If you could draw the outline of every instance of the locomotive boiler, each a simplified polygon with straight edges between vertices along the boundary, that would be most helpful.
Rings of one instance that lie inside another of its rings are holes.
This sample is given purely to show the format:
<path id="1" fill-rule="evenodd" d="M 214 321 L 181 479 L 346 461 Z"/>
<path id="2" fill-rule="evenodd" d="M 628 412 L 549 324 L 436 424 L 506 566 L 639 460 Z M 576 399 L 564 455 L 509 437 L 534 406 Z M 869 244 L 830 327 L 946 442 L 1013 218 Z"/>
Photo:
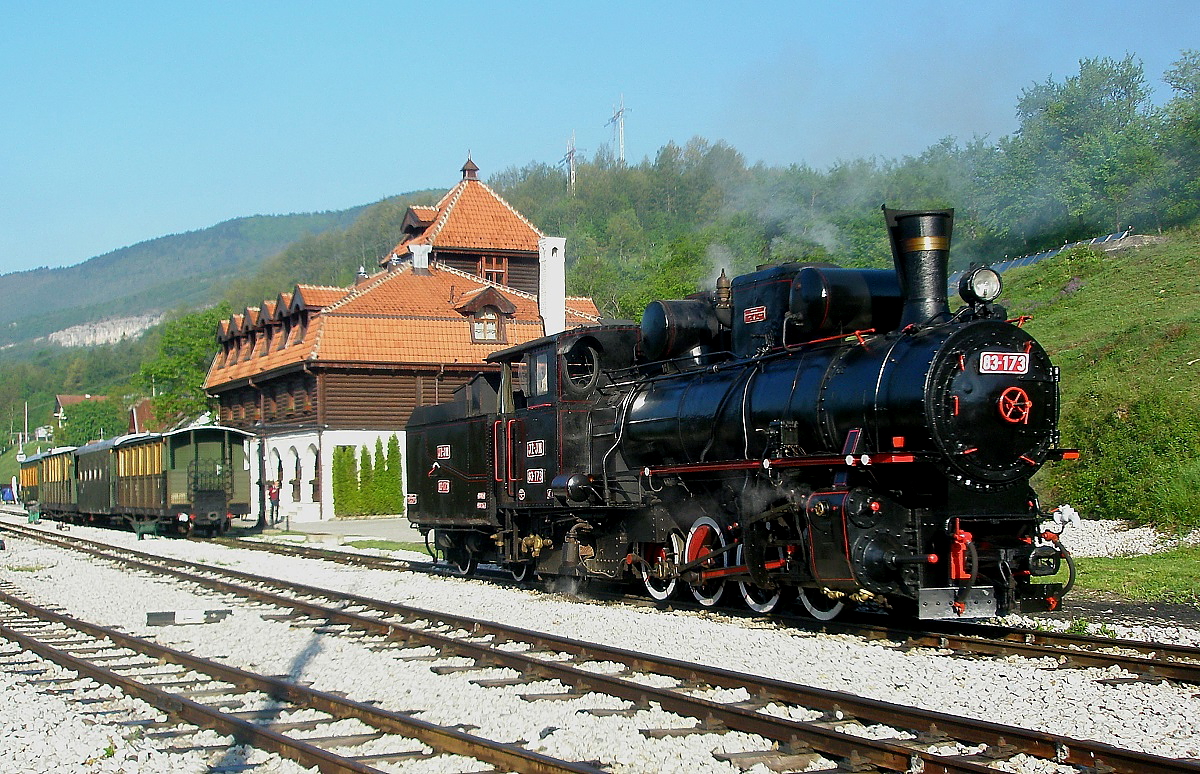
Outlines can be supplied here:
<path id="1" fill-rule="evenodd" d="M 506 564 L 515 574 L 638 579 L 655 598 L 665 599 L 685 585 L 702 604 L 714 604 L 733 586 L 754 610 L 769 612 L 795 595 L 816 618 L 832 618 L 848 605 L 868 603 L 928 619 L 1054 608 L 1071 583 L 1050 581 L 1070 562 L 1028 482 L 1044 462 L 1077 456 L 1058 446 L 1058 372 L 1041 346 L 997 305 L 1000 277 L 987 267 L 968 271 L 959 288 L 964 305 L 951 312 L 945 286 L 954 211 L 884 211 L 895 270 L 864 270 L 788 263 L 717 283 L 716 290 L 687 299 L 652 302 L 640 322 L 576 329 L 492 354 L 500 373 L 480 374 L 452 403 L 416 409 L 408 426 L 409 518 L 465 574 L 480 560 Z"/>

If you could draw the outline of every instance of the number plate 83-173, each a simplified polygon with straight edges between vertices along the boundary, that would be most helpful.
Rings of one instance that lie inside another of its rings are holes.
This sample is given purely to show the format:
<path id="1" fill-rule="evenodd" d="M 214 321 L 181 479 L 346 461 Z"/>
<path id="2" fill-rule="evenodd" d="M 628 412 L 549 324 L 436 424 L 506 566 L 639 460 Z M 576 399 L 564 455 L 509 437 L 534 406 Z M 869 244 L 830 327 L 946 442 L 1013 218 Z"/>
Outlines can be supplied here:
<path id="1" fill-rule="evenodd" d="M 1025 353 L 985 352 L 980 354 L 979 367 L 980 373 L 1023 374 L 1028 373 L 1029 361 L 1029 355 Z"/>

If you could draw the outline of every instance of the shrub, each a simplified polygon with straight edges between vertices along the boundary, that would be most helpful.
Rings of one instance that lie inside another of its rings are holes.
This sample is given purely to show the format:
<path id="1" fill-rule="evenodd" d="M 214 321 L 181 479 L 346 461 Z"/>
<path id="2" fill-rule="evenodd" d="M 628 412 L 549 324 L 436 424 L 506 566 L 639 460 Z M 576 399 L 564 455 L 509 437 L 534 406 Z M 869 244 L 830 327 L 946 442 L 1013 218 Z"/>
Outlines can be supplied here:
<path id="1" fill-rule="evenodd" d="M 334 450 L 332 464 L 334 509 L 335 516 L 381 515 L 403 514 L 404 510 L 400 452 L 398 438 L 394 433 L 388 441 L 386 451 L 382 438 L 375 440 L 373 456 L 371 446 L 337 446 Z"/>

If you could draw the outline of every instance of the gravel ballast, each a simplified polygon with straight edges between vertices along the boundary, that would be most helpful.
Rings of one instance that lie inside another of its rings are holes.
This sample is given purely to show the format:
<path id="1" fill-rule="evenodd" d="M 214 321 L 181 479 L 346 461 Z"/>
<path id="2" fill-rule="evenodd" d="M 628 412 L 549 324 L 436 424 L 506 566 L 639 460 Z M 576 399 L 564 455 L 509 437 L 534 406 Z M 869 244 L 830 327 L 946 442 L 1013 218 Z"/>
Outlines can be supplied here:
<path id="1" fill-rule="evenodd" d="M 130 534 L 75 527 L 73 533 L 149 552 L 206 562 L 365 596 L 505 623 L 868 697 L 1078 737 L 1173 757 L 1200 757 L 1200 702 L 1193 687 L 1139 682 L 1114 685 L 1098 681 L 1131 676 L 1116 669 L 1061 669 L 1050 659 L 965 660 L 926 650 L 900 651 L 850 636 L 818 635 L 781 628 L 769 620 L 746 620 L 713 613 L 670 612 L 619 605 L 586 604 L 557 595 L 494 586 L 485 582 L 355 568 L 206 544 L 165 539 L 138 541 Z M 71 614 L 256 672 L 283 674 L 395 710 L 427 708 L 418 716 L 436 723 L 477 725 L 479 734 L 506 741 L 521 741 L 532 749 L 569 760 L 598 760 L 615 772 L 738 771 L 734 766 L 715 762 L 710 753 L 762 749 L 764 741 L 739 733 L 645 740 L 635 729 L 692 725 L 690 721 L 653 708 L 631 717 L 596 717 L 577 710 L 627 706 L 619 700 L 593 695 L 569 701 L 524 703 L 516 694 L 561 691 L 553 681 L 511 688 L 480 688 L 470 678 L 506 676 L 505 670 L 438 676 L 429 671 L 430 662 L 398 660 L 393 653 L 371 651 L 365 643 L 262 619 L 262 611 L 237 606 L 224 598 L 170 581 L 147 578 L 91 562 L 75 554 L 12 537 L 0 558 L 3 577 L 42 600 L 54 600 Z M 190 771 L 191 759 L 166 766 L 146 740 L 125 740 L 129 728 L 86 723 L 69 704 L 34 693 L 18 676 L 0 675 L 0 695 L 15 699 L 0 703 L 0 762 L 13 771 Z M 68 736 L 77 728 L 78 744 L 62 738 L 57 745 L 77 751 L 51 763 L 6 730 L 24 722 L 20 696 L 36 696 L 47 714 L 38 721 Z M 1063 537 L 1079 556 L 1148 542 L 1098 522 L 1086 522 Z M 216 624 L 147 627 L 147 612 L 231 608 L 234 614 Z M 404 771 L 462 770 L 463 761 L 433 759 L 395 768 Z M 1142 631 L 1143 635 L 1200 645 L 1196 630 Z M 1020 771 L 1054 771 L 1042 762 Z M 120 766 L 101 769 L 120 756 Z M 467 663 L 449 658 L 435 663 Z"/>

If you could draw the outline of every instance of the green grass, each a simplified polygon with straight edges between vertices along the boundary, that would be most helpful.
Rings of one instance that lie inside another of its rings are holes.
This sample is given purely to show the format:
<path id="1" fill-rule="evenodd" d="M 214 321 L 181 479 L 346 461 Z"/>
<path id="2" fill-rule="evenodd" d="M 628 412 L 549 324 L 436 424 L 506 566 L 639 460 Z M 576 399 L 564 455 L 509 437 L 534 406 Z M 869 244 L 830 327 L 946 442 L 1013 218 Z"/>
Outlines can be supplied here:
<path id="1" fill-rule="evenodd" d="M 1176 532 L 1200 526 L 1200 284 L 1197 280 L 1196 256 L 1200 251 L 1200 230 L 1173 232 L 1166 243 L 1108 254 L 1078 248 L 1027 268 L 1006 272 L 1004 302 L 1012 315 L 1032 314 L 1027 329 L 1045 346 L 1061 370 L 1063 446 L 1080 448 L 1082 459 L 1048 466 L 1034 481 L 1047 506 L 1069 501 L 1088 518 L 1122 518 Z"/>
<path id="2" fill-rule="evenodd" d="M 6 567 L 5 569 L 15 572 L 38 572 L 48 568 L 52 565 L 42 564 L 19 564 Z"/>
<path id="3" fill-rule="evenodd" d="M 18 447 L 14 446 L 4 451 L 0 456 L 0 484 L 10 483 L 12 477 L 17 476 L 20 464 L 17 460 Z M 46 451 L 53 448 L 54 444 L 47 442 L 31 442 L 24 446 L 25 453 L 31 456 L 42 451 Z"/>
<path id="4" fill-rule="evenodd" d="M 420 543 L 404 542 L 385 540 L 370 539 L 368 540 L 357 540 L 345 543 L 356 548 L 365 549 L 394 550 L 404 550 L 425 553 L 425 545 Z"/>
<path id="5" fill-rule="evenodd" d="M 1140 601 L 1200 604 L 1200 577 L 1195 570 L 1200 564 L 1200 546 L 1192 545 L 1145 556 L 1077 558 L 1077 589 L 1115 594 L 1123 598 Z"/>

